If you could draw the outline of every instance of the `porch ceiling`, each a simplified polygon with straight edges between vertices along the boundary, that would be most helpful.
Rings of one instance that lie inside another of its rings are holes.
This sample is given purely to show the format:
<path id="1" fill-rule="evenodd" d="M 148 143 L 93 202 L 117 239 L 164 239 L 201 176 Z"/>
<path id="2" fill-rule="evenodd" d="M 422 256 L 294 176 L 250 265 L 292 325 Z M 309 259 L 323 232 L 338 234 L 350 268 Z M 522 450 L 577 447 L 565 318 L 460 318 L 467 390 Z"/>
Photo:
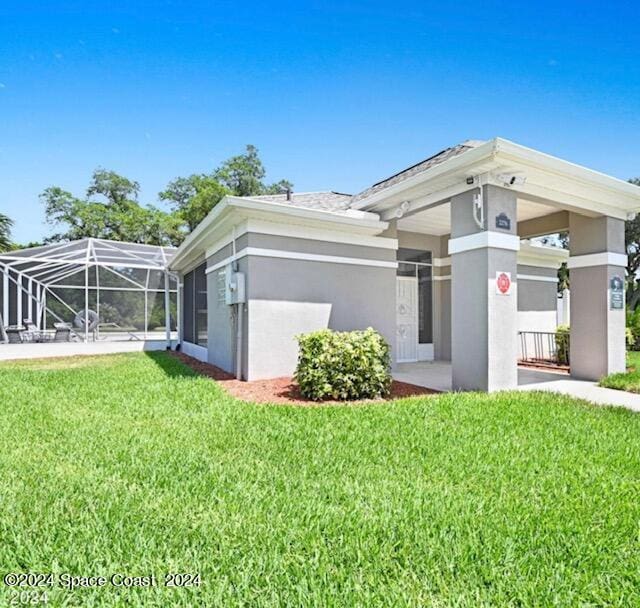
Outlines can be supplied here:
<path id="1" fill-rule="evenodd" d="M 445 203 L 402 218 L 398 222 L 398 229 L 406 231 L 422 233 L 440 236 L 449 234 L 451 229 L 450 218 L 450 203 Z M 558 211 L 557 207 L 519 198 L 517 206 L 517 221 L 520 222 L 545 216 Z"/>

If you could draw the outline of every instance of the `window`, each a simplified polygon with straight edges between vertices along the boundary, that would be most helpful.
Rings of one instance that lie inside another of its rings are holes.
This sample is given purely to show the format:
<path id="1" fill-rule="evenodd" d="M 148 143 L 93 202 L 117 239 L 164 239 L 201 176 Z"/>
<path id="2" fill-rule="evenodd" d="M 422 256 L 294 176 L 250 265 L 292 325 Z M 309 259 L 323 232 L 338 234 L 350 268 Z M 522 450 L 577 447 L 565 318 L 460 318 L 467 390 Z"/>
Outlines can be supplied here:
<path id="1" fill-rule="evenodd" d="M 397 276 L 404 277 L 413 277 L 417 278 L 418 298 L 418 338 L 419 344 L 432 344 L 433 340 L 432 297 L 432 252 L 407 248 L 399 248 L 397 254 L 398 265 Z"/>
<path id="2" fill-rule="evenodd" d="M 184 339 L 189 342 L 203 346 L 207 346 L 208 330 L 207 287 L 206 265 L 204 263 L 191 272 L 186 274 L 184 278 Z"/>

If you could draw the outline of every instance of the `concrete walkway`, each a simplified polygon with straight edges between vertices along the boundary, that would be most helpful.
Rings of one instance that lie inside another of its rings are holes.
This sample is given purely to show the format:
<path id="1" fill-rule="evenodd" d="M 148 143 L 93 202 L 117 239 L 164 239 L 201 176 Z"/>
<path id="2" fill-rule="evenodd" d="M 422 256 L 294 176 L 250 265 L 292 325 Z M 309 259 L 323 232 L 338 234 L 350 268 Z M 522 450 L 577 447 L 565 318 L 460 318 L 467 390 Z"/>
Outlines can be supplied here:
<path id="1" fill-rule="evenodd" d="M 569 377 L 565 377 L 560 379 L 549 380 L 521 385 L 516 389 L 521 391 L 536 390 L 547 391 L 559 393 L 586 400 L 597 405 L 609 405 L 625 407 L 636 412 L 640 412 L 640 395 L 624 391 L 600 387 L 594 382 L 574 379 Z"/>
<path id="2" fill-rule="evenodd" d="M 595 382 L 574 379 L 563 373 L 541 371 L 528 368 L 518 368 L 518 391 L 531 391 L 536 390 L 554 392 L 585 400 L 598 405 L 609 405 L 625 407 L 633 411 L 640 412 L 640 395 L 627 392 L 599 387 Z M 397 380 L 445 392 L 452 391 L 451 378 L 451 363 L 442 361 L 406 363 L 398 364 L 392 375 Z"/>

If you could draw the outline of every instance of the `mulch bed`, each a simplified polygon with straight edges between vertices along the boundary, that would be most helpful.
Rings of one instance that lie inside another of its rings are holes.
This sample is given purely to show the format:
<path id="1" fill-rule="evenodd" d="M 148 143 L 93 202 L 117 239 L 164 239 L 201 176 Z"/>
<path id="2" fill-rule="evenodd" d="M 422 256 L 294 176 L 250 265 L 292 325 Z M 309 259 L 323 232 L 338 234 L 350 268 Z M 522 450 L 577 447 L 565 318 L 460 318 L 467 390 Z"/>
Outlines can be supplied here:
<path id="1" fill-rule="evenodd" d="M 570 373 L 570 366 L 568 365 L 541 362 L 526 361 L 518 360 L 518 366 L 524 368 L 556 373 L 561 374 L 559 375 L 566 374 L 565 375 Z"/>
<path id="2" fill-rule="evenodd" d="M 285 377 L 247 382 L 238 380 L 232 375 L 211 364 L 205 363 L 179 352 L 173 352 L 169 353 L 199 374 L 213 379 L 220 383 L 227 392 L 238 399 L 258 403 L 269 403 L 316 406 L 320 405 L 342 403 L 346 402 L 328 400 L 320 402 L 308 400 L 301 394 L 298 386 L 291 377 Z M 437 391 L 411 384 L 393 380 L 391 388 L 391 393 L 386 399 L 364 400 L 356 403 L 371 402 L 382 402 L 388 400 L 420 395 L 429 395 L 439 393 Z"/>

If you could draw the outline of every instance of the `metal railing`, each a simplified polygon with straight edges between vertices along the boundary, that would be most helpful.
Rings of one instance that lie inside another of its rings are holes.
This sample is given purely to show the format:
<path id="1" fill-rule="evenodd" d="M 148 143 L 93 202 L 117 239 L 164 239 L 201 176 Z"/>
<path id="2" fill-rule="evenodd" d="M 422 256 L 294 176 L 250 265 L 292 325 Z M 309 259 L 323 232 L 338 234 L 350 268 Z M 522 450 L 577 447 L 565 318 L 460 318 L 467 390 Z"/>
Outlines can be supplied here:
<path id="1" fill-rule="evenodd" d="M 557 334 L 554 332 L 539 332 L 524 331 L 518 332 L 519 340 L 519 357 L 520 361 L 530 363 L 540 363 L 556 365 L 569 365 L 570 357 L 570 339 L 568 333 Z"/>

